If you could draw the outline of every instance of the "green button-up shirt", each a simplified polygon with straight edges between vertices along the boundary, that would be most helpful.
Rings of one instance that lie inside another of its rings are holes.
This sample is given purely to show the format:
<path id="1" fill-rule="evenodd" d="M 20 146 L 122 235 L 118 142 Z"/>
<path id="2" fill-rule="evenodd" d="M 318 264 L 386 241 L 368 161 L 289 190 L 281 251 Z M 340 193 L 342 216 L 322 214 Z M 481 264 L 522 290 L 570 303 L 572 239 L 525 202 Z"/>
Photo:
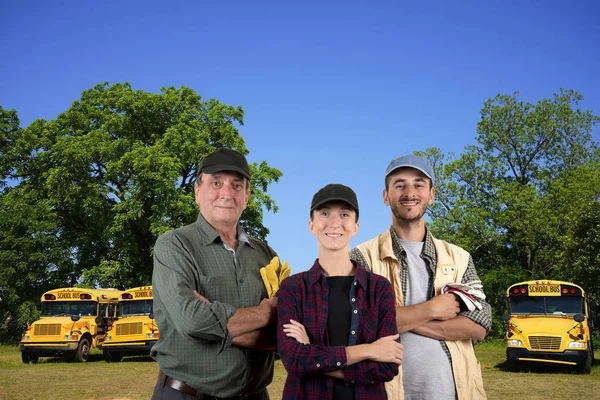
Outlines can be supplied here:
<path id="1" fill-rule="evenodd" d="M 222 397 L 229 397 L 244 393 L 252 393 L 265 389 L 273 380 L 274 352 L 247 349 L 234 346 L 227 328 L 228 321 L 238 309 L 258 305 L 267 295 L 260 273 L 260 268 L 268 264 L 276 254 L 267 244 L 247 237 L 238 225 L 238 247 L 234 252 L 226 247 L 219 236 L 200 214 L 196 223 L 167 232 L 158 238 L 154 250 L 154 263 L 153 280 L 154 314 L 161 336 L 150 352 L 158 362 L 161 370 L 167 375 L 185 382 L 202 393 Z M 200 302 L 193 293 L 194 288 L 212 303 Z"/>

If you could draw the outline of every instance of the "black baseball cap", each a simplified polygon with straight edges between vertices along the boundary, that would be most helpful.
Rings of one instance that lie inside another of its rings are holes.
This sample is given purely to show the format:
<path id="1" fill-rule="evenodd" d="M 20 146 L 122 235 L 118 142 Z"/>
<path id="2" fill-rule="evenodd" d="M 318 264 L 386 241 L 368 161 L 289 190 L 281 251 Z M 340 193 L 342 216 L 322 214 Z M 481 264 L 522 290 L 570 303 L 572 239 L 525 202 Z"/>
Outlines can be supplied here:
<path id="1" fill-rule="evenodd" d="M 355 210 L 358 221 L 359 210 L 357 198 L 356 194 L 350 187 L 339 184 L 328 184 L 319 190 L 313 197 L 310 210 L 311 217 L 313 211 L 328 202 L 335 201 L 341 201 L 350 205 Z"/>
<path id="2" fill-rule="evenodd" d="M 201 172 L 210 174 L 222 171 L 234 171 L 241 174 L 250 180 L 251 176 L 247 161 L 243 154 L 234 150 L 226 148 L 220 148 L 203 158 L 198 171 L 198 176 Z"/>

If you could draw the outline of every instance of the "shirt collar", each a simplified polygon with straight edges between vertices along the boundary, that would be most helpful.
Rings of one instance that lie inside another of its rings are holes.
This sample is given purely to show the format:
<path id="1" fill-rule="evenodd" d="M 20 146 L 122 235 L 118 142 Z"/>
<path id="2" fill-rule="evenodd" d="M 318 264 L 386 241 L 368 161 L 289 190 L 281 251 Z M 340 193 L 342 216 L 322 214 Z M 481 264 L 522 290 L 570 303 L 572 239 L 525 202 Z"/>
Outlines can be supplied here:
<path id="1" fill-rule="evenodd" d="M 321 268 L 318 257 L 311 268 L 308 272 L 308 279 L 310 284 L 314 284 L 318 282 L 322 277 L 325 277 Z M 359 264 L 353 260 L 351 261 L 355 268 L 355 281 L 362 287 L 366 289 L 367 275 L 367 271 Z"/>
<path id="2" fill-rule="evenodd" d="M 432 235 L 429 229 L 425 227 L 426 231 L 424 244 L 421 256 L 428 258 L 431 262 L 431 260 L 435 260 L 435 249 L 432 238 Z M 400 240 L 397 235 L 393 227 L 390 227 L 390 234 L 392 242 L 392 246 L 394 249 L 398 249 L 400 254 L 397 254 L 398 258 L 402 253 L 405 253 L 405 250 L 402 246 Z"/>
<path id="3" fill-rule="evenodd" d="M 220 235 L 216 232 L 212 226 L 208 223 L 200 212 L 197 219 L 196 224 L 202 235 L 203 240 L 201 245 L 206 245 L 210 244 L 214 242 L 218 239 L 221 241 Z M 246 244 L 253 248 L 254 247 L 240 224 L 238 222 L 237 227 L 237 239 L 239 243 L 238 246 L 242 243 Z"/>

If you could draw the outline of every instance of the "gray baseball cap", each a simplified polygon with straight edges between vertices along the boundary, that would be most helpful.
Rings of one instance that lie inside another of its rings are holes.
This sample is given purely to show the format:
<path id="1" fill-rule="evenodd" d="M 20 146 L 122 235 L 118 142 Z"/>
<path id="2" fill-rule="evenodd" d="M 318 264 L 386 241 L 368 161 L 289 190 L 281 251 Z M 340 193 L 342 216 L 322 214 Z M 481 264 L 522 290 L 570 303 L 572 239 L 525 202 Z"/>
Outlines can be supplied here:
<path id="1" fill-rule="evenodd" d="M 432 188 L 434 184 L 434 178 L 433 169 L 428 159 L 414 155 L 410 154 L 409 155 L 405 155 L 392 160 L 386 169 L 385 173 L 385 177 L 397 169 L 403 167 L 408 167 L 416 169 L 420 171 L 430 178 L 432 183 Z"/>

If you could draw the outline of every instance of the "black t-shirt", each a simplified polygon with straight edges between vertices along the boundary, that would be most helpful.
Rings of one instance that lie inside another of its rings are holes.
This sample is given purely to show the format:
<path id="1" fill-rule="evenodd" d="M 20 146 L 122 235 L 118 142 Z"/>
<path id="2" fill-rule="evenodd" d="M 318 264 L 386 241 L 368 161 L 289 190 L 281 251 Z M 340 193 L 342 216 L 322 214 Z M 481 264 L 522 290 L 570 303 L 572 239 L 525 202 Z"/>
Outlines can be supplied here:
<path id="1" fill-rule="evenodd" d="M 352 309 L 349 297 L 350 290 L 354 280 L 354 276 L 334 276 L 332 277 L 327 277 L 327 283 L 329 290 L 328 306 L 329 310 L 327 323 L 327 327 L 329 339 L 329 344 L 333 346 L 348 346 Z M 354 400 L 354 388 L 350 385 L 346 385 L 344 381 L 340 379 L 334 379 L 333 395 L 332 399 L 337 400 Z"/>

